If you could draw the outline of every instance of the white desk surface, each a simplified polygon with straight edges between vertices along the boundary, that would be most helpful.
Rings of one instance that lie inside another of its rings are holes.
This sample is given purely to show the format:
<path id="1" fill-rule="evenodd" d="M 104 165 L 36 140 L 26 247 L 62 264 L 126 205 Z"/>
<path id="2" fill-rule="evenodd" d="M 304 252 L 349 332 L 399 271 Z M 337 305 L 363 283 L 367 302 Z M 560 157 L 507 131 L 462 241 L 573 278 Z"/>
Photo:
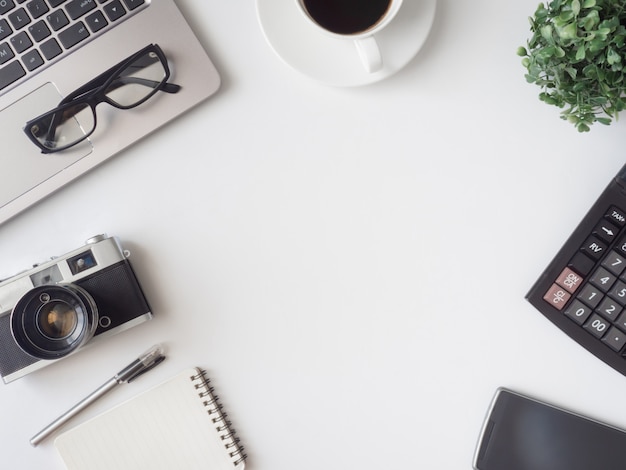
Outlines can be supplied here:
<path id="1" fill-rule="evenodd" d="M 136 355 L 158 341 L 165 344 L 170 358 L 154 371 L 108 395 L 77 419 L 78 423 L 190 366 L 206 367 L 247 451 L 249 470 L 392 469 L 470 469 L 476 440 L 489 402 L 497 386 L 508 386 L 626 428 L 626 409 L 618 398 L 626 393 L 626 379 L 567 338 L 525 301 L 524 295 L 624 161 L 625 122 L 580 134 L 537 98 L 538 88 L 526 83 L 516 48 L 526 42 L 537 0 L 515 2 L 439 0 L 435 23 L 426 45 L 405 69 L 381 83 L 359 88 L 332 88 L 307 79 L 281 62 L 263 38 L 253 1 L 182 0 L 178 2 L 222 74 L 224 84 L 216 96 L 144 141 L 0 227 L 0 277 L 8 277 L 38 261 L 76 248 L 92 235 L 103 232 L 118 236 L 132 252 L 131 259 L 155 313 L 154 320 L 0 389 L 0 459 L 19 469 L 63 469 L 51 440 L 34 449 L 27 442 L 34 433 L 105 380 Z"/>

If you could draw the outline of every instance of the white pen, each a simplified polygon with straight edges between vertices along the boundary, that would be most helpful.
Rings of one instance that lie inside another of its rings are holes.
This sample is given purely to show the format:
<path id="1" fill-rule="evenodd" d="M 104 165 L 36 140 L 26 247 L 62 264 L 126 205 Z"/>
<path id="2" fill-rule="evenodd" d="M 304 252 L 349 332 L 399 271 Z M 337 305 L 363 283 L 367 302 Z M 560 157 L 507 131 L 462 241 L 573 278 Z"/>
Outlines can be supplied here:
<path id="1" fill-rule="evenodd" d="M 127 383 L 156 366 L 166 358 L 160 345 L 155 345 L 97 389 L 51 423 L 30 439 L 31 445 L 35 446 L 79 413 L 118 385 L 123 383 Z"/>

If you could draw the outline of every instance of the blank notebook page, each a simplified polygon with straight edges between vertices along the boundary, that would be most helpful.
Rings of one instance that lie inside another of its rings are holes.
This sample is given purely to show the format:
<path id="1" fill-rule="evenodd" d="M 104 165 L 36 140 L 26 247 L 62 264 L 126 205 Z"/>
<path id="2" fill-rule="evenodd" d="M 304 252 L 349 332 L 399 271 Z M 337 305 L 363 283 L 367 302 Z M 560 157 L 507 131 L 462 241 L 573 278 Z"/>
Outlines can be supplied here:
<path id="1" fill-rule="evenodd" d="M 188 369 L 169 380 L 62 434 L 55 441 L 55 445 L 69 470 L 161 470 L 183 469 L 224 470 L 244 467 L 241 451 L 224 422 L 224 418 L 209 388 L 208 381 L 199 369 Z"/>

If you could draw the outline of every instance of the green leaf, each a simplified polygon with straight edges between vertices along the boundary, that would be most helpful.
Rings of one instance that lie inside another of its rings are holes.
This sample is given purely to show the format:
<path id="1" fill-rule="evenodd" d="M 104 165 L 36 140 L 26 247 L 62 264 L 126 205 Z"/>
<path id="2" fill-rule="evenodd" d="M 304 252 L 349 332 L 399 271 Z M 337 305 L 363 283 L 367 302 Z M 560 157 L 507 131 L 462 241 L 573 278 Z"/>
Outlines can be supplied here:
<path id="1" fill-rule="evenodd" d="M 585 9 L 594 7 L 596 4 L 596 0 L 585 0 L 582 6 L 583 6 Z"/>
<path id="2" fill-rule="evenodd" d="M 578 61 L 580 61 L 584 59 L 585 57 L 585 45 L 583 44 L 581 44 L 578 48 L 576 52 L 575 59 Z"/>
<path id="3" fill-rule="evenodd" d="M 573 39 L 577 38 L 577 34 L 578 30 L 576 23 L 571 22 L 573 23 L 569 23 L 561 28 L 557 28 L 557 33 L 561 39 Z"/>
<path id="4" fill-rule="evenodd" d="M 617 64 L 621 62 L 621 58 L 619 54 L 612 48 L 609 48 L 607 54 L 607 60 L 610 65 Z"/>
<path id="5" fill-rule="evenodd" d="M 552 40 L 553 28 L 551 25 L 545 25 L 540 28 L 540 31 L 541 35 L 545 40 L 550 41 Z"/>
<path id="6" fill-rule="evenodd" d="M 607 37 L 611 33 L 611 29 L 606 27 L 599 27 L 595 32 L 595 34 L 597 38 L 603 40 L 601 41 L 606 41 Z"/>
<path id="7" fill-rule="evenodd" d="M 589 42 L 589 43 L 587 47 L 590 52 L 594 53 L 603 50 L 605 46 L 605 41 L 601 39 L 594 39 Z"/>
<path id="8" fill-rule="evenodd" d="M 548 11 L 543 3 L 540 3 L 537 8 L 534 15 L 537 19 L 544 19 L 549 15 Z"/>
<path id="9" fill-rule="evenodd" d="M 587 31 L 591 31 L 600 23 L 600 19 L 599 14 L 597 10 L 592 10 L 585 16 L 581 19 L 580 26 Z"/>

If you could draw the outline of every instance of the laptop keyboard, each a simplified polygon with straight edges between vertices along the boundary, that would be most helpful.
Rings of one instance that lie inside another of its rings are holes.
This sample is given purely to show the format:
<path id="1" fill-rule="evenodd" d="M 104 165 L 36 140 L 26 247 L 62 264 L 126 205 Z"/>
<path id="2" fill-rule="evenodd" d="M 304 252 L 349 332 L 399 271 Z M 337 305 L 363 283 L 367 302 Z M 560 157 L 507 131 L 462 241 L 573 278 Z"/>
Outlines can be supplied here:
<path id="1" fill-rule="evenodd" d="M 0 0 L 0 94 L 10 86 L 44 69 L 46 65 L 57 61 L 91 39 L 105 32 L 140 10 L 142 6 L 147 6 L 149 0 Z"/>

